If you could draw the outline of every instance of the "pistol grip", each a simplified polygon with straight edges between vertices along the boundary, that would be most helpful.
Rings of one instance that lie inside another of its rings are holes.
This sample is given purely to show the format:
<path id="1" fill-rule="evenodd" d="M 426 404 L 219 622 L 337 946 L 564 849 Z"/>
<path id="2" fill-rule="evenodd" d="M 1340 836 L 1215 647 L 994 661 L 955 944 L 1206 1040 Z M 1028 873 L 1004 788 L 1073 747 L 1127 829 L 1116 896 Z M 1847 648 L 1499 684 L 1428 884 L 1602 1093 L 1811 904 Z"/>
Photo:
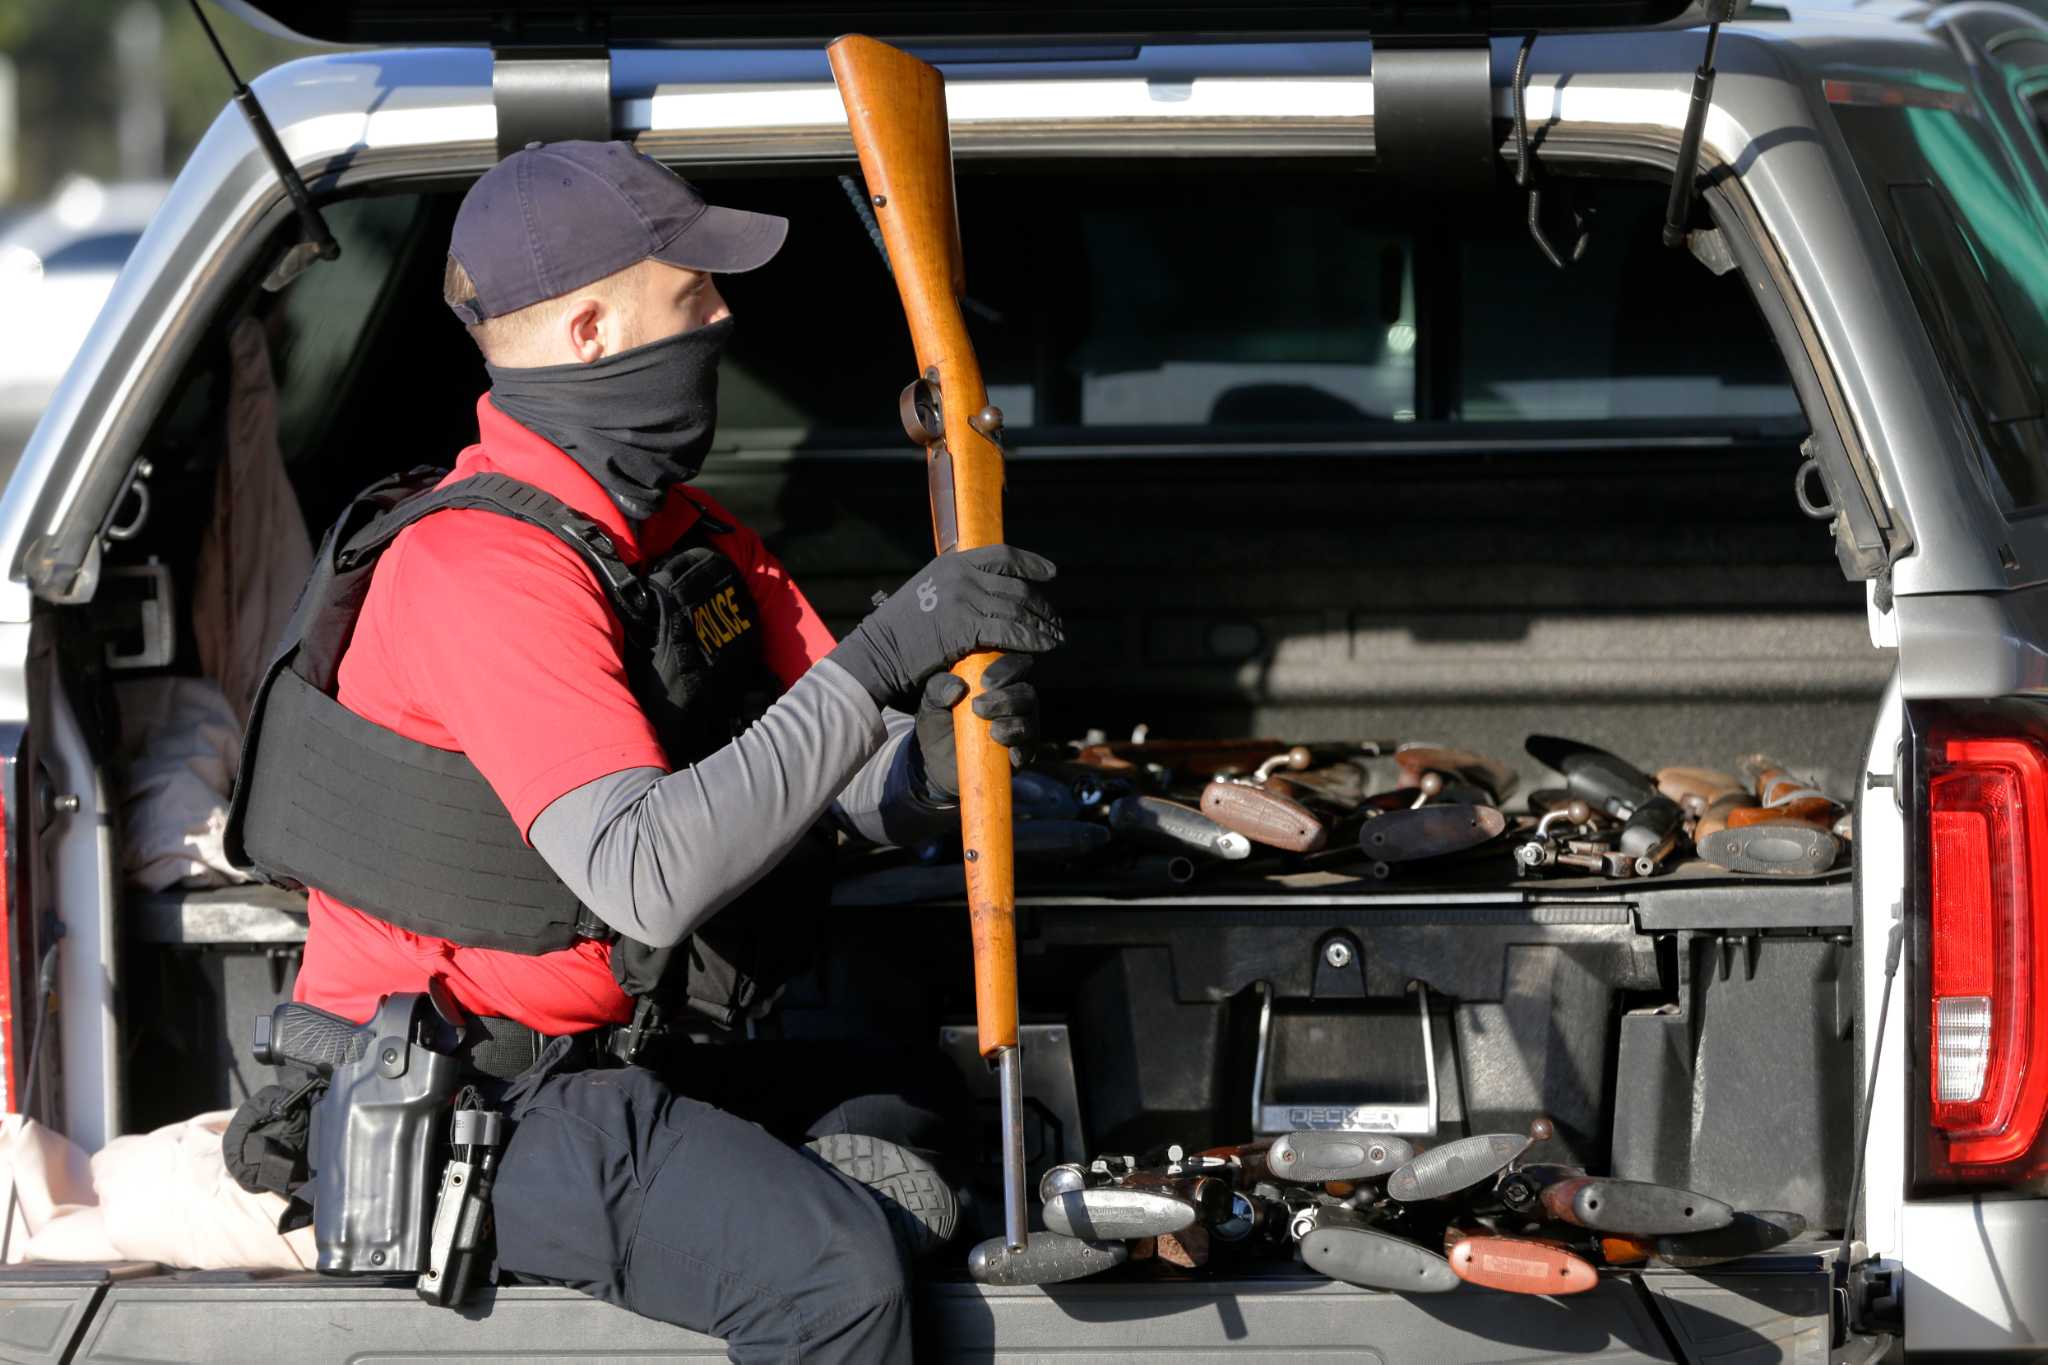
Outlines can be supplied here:
<path id="1" fill-rule="evenodd" d="M 268 1065 L 295 1065 L 329 1077 L 336 1068 L 360 1059 L 368 1049 L 374 1027 L 357 1023 L 307 1005 L 293 1002 L 277 1006 L 267 1018 L 259 1020 L 255 1050 L 258 1061 Z"/>

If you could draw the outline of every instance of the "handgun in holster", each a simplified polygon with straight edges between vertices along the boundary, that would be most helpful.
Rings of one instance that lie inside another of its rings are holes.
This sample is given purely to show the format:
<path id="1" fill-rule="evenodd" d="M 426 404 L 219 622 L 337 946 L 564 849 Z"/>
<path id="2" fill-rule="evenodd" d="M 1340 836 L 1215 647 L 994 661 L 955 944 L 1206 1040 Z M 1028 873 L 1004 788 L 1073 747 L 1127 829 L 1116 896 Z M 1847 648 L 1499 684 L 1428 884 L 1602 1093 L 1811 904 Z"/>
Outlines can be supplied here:
<path id="1" fill-rule="evenodd" d="M 446 1303 L 473 1278 L 475 1267 L 458 1253 L 482 1245 L 491 1169 L 505 1130 L 501 1115 L 473 1107 L 449 1116 L 461 1083 L 464 1015 L 437 979 L 426 993 L 386 996 L 369 1022 L 362 1025 L 304 1004 L 289 1003 L 258 1019 L 254 1053 L 260 1063 L 301 1067 L 326 1082 L 311 1111 L 307 1150 L 319 1271 L 334 1274 L 411 1274 L 422 1276 L 420 1291 L 430 1301 Z M 456 1142 L 457 1159 L 449 1160 L 448 1137 Z"/>

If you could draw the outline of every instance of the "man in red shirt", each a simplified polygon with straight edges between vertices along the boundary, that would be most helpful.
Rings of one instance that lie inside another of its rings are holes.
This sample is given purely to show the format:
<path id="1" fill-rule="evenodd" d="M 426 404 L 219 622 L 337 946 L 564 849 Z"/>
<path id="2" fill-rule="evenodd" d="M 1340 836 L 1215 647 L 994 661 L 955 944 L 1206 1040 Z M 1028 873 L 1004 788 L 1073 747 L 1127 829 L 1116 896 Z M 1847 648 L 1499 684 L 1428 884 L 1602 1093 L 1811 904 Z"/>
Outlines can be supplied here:
<path id="1" fill-rule="evenodd" d="M 951 710 L 965 690 L 945 669 L 974 649 L 1010 650 L 976 708 L 1011 745 L 1035 735 L 1036 703 L 1021 666 L 1062 637 L 1037 585 L 1053 575 L 1049 562 L 1006 546 L 941 556 L 838 643 L 774 557 L 722 507 L 689 487 L 713 434 L 717 357 L 733 324 L 714 277 L 766 264 L 787 231 L 783 220 L 708 206 L 688 184 L 620 142 L 531 145 L 487 173 L 464 199 L 451 240 L 447 298 L 484 353 L 493 388 L 478 403 L 479 435 L 442 486 L 497 474 L 596 525 L 581 532 L 634 574 L 661 582 L 672 632 L 654 653 L 667 693 L 650 697 L 646 647 L 617 610 L 617 594 L 555 527 L 479 508 L 439 510 L 405 526 L 380 554 L 338 668 L 338 702 L 382 731 L 473 765 L 547 869 L 600 922 L 553 951 L 525 952 L 455 941 L 353 906 L 344 885 L 313 890 L 298 1000 L 361 1022 L 386 994 L 423 991 L 435 980 L 499 1035 L 529 1030 L 540 1059 L 514 1079 L 505 1101 L 516 1123 L 495 1184 L 498 1262 L 506 1270 L 576 1286 L 640 1312 L 728 1338 L 733 1360 L 907 1360 L 907 1291 L 887 1222 L 872 1196 L 831 1165 L 671 1089 L 646 1067 L 609 1065 L 597 1040 L 636 1016 L 626 945 L 656 961 L 715 914 L 764 915 L 745 895 L 824 819 L 873 842 L 898 842 L 955 821 Z M 743 652 L 763 666 L 779 696 L 750 726 L 717 711 L 704 682 Z M 908 1152 L 850 1140 L 823 1149 L 860 1178 L 911 1175 L 951 1219 L 950 1196 Z"/>

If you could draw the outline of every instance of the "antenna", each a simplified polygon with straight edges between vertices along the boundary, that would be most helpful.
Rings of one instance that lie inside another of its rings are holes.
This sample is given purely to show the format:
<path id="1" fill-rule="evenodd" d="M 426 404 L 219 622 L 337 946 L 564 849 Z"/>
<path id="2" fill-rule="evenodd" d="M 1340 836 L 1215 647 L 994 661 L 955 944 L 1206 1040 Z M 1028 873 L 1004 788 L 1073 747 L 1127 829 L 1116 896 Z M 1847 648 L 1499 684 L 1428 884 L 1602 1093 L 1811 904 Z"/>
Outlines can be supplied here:
<path id="1" fill-rule="evenodd" d="M 234 86 L 233 99 L 245 117 L 294 206 L 305 238 L 289 250 L 265 282 L 265 287 L 275 292 L 296 277 L 313 259 L 334 260 L 341 252 L 303 181 L 278 138 L 274 128 L 252 91 L 241 79 L 198 0 L 189 0 L 191 8 Z"/>

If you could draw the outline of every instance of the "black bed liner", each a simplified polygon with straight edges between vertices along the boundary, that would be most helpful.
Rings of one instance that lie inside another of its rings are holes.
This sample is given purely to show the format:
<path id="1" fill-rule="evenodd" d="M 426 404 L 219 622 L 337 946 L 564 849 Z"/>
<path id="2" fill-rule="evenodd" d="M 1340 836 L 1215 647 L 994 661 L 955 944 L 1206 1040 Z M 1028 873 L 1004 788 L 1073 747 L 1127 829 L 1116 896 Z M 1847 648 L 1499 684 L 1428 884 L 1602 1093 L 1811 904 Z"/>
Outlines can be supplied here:
<path id="1" fill-rule="evenodd" d="M 1828 1270 L 1834 1247 L 1802 1242 L 1704 1276 L 1666 1269 L 1607 1275 L 1595 1290 L 1567 1299 L 1519 1298 L 1466 1287 L 1449 1295 L 1411 1298 L 1353 1288 L 1293 1270 L 1255 1279 L 1091 1282 L 1048 1288 L 988 1288 L 963 1281 L 930 1282 L 920 1290 L 919 1360 L 1081 1363 L 1170 1357 L 1177 1365 L 1214 1361 L 1424 1361 L 1449 1365 L 1591 1356 L 1619 1360 L 1828 1360 L 1832 1339 Z M 220 1362 L 469 1361 L 723 1361 L 723 1343 L 608 1307 L 569 1289 L 507 1287 L 464 1314 L 423 1305 L 404 1281 L 253 1272 L 164 1272 L 156 1266 L 49 1266 L 0 1271 L 0 1359 L 9 1362 L 202 1361 Z"/>

